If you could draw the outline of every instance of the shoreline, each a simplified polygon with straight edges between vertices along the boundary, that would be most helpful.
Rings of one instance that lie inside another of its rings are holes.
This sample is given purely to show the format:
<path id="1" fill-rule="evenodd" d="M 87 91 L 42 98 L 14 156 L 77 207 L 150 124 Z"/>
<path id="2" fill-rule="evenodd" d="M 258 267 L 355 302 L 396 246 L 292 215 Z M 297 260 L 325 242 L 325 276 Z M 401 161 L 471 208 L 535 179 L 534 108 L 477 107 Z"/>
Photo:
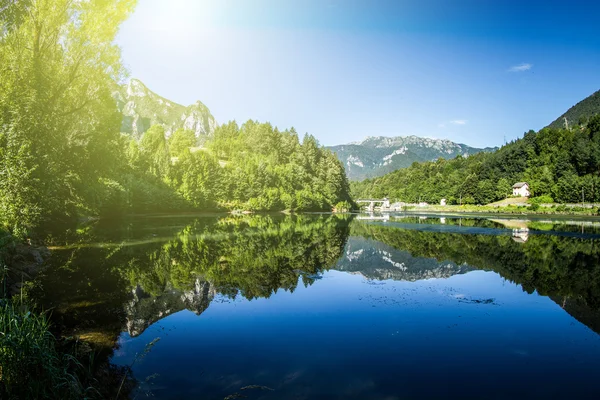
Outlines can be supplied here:
<path id="1" fill-rule="evenodd" d="M 600 215 L 594 214 L 560 212 L 525 212 L 517 210 L 513 211 L 502 210 L 496 211 L 484 210 L 480 211 L 470 210 L 448 210 L 425 209 L 421 210 L 411 210 L 401 211 L 397 213 L 421 215 L 431 214 L 437 216 L 456 216 L 495 217 L 501 216 L 512 217 L 532 217 L 538 219 L 541 217 L 558 217 L 558 219 L 576 218 L 577 219 L 588 219 L 600 221 Z"/>

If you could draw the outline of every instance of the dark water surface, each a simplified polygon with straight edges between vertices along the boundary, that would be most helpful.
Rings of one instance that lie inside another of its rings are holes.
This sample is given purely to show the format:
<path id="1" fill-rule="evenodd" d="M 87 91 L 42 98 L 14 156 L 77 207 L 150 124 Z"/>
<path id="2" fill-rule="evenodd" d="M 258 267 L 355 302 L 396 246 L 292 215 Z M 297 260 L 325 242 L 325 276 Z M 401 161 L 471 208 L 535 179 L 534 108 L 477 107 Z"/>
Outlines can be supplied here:
<path id="1" fill-rule="evenodd" d="M 410 216 L 343 216 L 324 215 L 217 217 L 157 217 L 100 223 L 55 236 L 52 265 L 37 281 L 30 293 L 47 308 L 52 308 L 55 322 L 65 330 L 114 349 L 109 354 L 114 364 L 129 365 L 139 382 L 138 399 L 150 394 L 156 399 L 415 399 L 428 398 L 487 399 L 542 398 L 547 399 L 598 398 L 600 391 L 600 226 L 591 221 L 504 219 Z"/>

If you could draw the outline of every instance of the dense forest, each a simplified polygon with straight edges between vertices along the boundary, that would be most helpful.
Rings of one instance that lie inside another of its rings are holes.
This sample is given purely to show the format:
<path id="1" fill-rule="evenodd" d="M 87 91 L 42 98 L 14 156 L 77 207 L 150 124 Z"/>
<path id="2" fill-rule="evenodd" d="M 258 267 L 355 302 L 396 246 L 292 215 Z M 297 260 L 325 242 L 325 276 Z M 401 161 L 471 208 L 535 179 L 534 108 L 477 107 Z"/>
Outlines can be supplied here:
<path id="1" fill-rule="evenodd" d="M 281 132 L 269 125 L 250 121 L 239 127 L 233 122 L 216 129 L 213 140 L 197 151 L 189 150 L 198 143 L 193 133 L 180 130 L 167 137 L 161 125 L 152 126 L 139 140 L 120 133 L 123 116 L 118 110 L 113 91 L 116 82 L 122 82 L 126 75 L 120 59 L 120 50 L 113 42 L 119 26 L 133 10 L 135 0 L 100 1 L 96 2 L 30 0 L 26 1 L 5 1 L 1 3 L 0 68 L 0 226 L 24 237 L 42 224 L 59 220 L 71 221 L 81 217 L 110 216 L 133 213 L 240 208 L 246 210 L 331 210 L 338 202 L 350 202 L 349 187 L 342 166 L 330 152 L 321 148 L 313 137 L 306 135 L 301 143 L 294 130 Z"/>
<path id="2" fill-rule="evenodd" d="M 444 197 L 451 204 L 484 204 L 503 199 L 512 194 L 512 185 L 517 182 L 528 181 L 533 196 L 546 196 L 562 203 L 586 201 L 600 202 L 600 116 L 594 116 L 587 120 L 582 120 L 582 124 L 566 129 L 544 128 L 538 132 L 530 131 L 521 138 L 506 145 L 492 153 L 479 153 L 465 158 L 460 156 L 450 160 L 439 159 L 433 162 L 415 163 L 409 168 L 395 171 L 379 178 L 352 183 L 352 194 L 357 197 L 386 197 L 407 202 L 423 201 L 437 203 Z"/>

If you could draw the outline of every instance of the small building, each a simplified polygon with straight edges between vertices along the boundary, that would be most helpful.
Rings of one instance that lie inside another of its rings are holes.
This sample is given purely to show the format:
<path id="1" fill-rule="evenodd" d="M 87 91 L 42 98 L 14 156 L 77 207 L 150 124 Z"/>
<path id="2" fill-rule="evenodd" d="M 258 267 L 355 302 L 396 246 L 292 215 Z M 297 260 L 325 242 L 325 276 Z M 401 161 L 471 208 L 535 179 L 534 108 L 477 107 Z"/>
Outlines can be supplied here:
<path id="1" fill-rule="evenodd" d="M 523 243 L 527 242 L 528 238 L 529 230 L 528 228 L 516 228 L 518 229 L 513 229 L 512 236 L 512 237 L 514 241 L 519 243 Z"/>
<path id="2" fill-rule="evenodd" d="M 519 182 L 514 184 L 512 188 L 513 190 L 513 196 L 528 197 L 530 196 L 530 192 L 528 183 L 524 182 Z"/>
<path id="3" fill-rule="evenodd" d="M 446 206 L 446 200 L 444 197 L 442 200 L 441 198 L 440 205 L 442 206 Z"/>

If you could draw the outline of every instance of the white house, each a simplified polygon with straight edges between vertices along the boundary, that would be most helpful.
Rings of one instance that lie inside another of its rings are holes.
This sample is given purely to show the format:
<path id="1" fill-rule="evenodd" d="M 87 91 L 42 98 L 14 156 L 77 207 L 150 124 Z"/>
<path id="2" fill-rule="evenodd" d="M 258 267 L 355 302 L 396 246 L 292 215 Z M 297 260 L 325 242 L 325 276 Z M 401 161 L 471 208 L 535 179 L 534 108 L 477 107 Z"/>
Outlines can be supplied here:
<path id="1" fill-rule="evenodd" d="M 513 196 L 529 197 L 530 196 L 530 192 L 528 183 L 524 182 L 519 182 L 514 184 L 512 188 L 513 190 Z"/>

